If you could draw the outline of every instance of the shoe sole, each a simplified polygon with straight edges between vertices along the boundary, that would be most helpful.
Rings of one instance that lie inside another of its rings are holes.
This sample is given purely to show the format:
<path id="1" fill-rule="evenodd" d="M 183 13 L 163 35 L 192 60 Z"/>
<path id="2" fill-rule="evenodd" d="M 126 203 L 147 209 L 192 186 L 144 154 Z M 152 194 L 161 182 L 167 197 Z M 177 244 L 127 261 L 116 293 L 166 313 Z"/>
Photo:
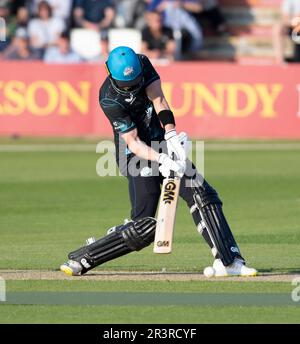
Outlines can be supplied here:
<path id="1" fill-rule="evenodd" d="M 251 273 L 253 274 L 243 275 L 238 275 L 240 274 L 234 275 L 228 275 L 230 274 L 224 275 L 215 275 L 212 277 L 256 277 L 258 274 L 257 270 L 256 272 Z"/>
<path id="2" fill-rule="evenodd" d="M 69 267 L 65 265 L 61 265 L 60 268 L 60 270 L 66 274 L 66 275 L 71 276 L 75 276 L 72 269 Z"/>
<path id="3" fill-rule="evenodd" d="M 239 275 L 242 277 L 256 277 L 258 275 L 258 271 L 255 270 L 253 273 L 246 275 Z"/>

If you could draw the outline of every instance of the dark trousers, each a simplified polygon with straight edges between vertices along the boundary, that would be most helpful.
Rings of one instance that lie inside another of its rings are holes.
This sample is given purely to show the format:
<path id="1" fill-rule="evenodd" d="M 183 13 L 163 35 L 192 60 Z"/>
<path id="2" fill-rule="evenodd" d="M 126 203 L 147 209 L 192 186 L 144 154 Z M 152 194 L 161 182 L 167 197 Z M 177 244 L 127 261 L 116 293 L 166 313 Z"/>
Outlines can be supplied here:
<path id="1" fill-rule="evenodd" d="M 129 183 L 129 190 L 131 205 L 132 206 L 131 213 L 131 220 L 137 220 L 146 217 L 155 217 L 155 215 L 158 204 L 161 191 L 160 187 L 163 181 L 163 176 L 157 176 L 143 177 L 139 175 L 134 177 L 130 176 L 127 176 Z M 186 182 L 188 183 L 187 177 L 185 176 L 181 179 L 180 190 L 180 195 L 186 202 L 190 209 L 194 203 L 192 189 L 186 186 Z"/>
<path id="2" fill-rule="evenodd" d="M 163 177 L 161 175 L 157 176 L 143 177 L 139 175 L 135 177 L 128 175 L 129 189 L 130 199 L 132 208 L 131 211 L 131 220 L 137 220 L 146 217 L 155 217 L 161 191 L 161 185 L 163 181 Z M 190 186 L 190 177 L 184 176 L 181 178 L 180 191 L 180 197 L 184 199 L 190 210 L 195 205 L 192 188 Z M 201 234 L 211 249 L 214 247 L 206 228 L 204 228 Z M 201 216 L 199 211 L 193 211 L 192 216 L 197 228 L 201 221 Z M 188 161 L 188 166 L 192 167 L 194 171 L 196 171 L 194 166 Z M 212 187 L 205 181 L 207 190 Z"/>

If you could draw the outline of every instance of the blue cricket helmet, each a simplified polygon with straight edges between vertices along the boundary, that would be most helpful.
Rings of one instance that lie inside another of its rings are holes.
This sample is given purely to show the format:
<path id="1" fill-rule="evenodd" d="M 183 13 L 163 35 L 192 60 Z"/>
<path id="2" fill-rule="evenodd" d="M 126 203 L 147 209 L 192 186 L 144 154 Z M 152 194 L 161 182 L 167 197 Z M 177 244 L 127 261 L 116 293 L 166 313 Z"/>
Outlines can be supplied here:
<path id="1" fill-rule="evenodd" d="M 111 51 L 107 60 L 106 65 L 108 73 L 113 85 L 118 92 L 125 93 L 136 93 L 140 90 L 143 85 L 143 75 L 142 66 L 139 58 L 137 54 L 131 48 L 124 46 L 120 46 Z"/>

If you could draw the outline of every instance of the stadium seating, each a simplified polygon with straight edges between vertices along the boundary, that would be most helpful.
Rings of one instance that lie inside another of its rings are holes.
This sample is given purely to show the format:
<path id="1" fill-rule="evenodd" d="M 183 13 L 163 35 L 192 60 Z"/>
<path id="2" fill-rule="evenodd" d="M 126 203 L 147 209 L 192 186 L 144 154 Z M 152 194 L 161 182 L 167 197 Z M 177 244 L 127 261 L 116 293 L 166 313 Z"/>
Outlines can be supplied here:
<path id="1" fill-rule="evenodd" d="M 119 29 L 110 29 L 108 34 L 109 42 L 109 50 L 111 50 L 121 45 L 129 46 L 133 49 L 138 53 L 140 53 L 141 49 L 141 44 L 142 40 L 141 33 L 139 30 L 133 29 L 126 29 L 123 28 Z"/>
<path id="2" fill-rule="evenodd" d="M 101 54 L 100 34 L 93 30 L 83 29 L 73 29 L 71 32 L 71 45 L 72 49 L 84 59 L 88 60 L 96 58 Z"/>
<path id="3" fill-rule="evenodd" d="M 234 60 L 243 63 L 273 63 L 275 59 L 273 43 L 273 32 L 274 26 L 278 24 L 280 17 L 280 8 L 281 0 L 219 0 L 222 7 L 222 11 L 228 23 L 230 33 L 229 37 L 218 37 L 214 36 L 209 32 L 205 32 L 206 37 L 203 51 L 201 52 L 199 57 L 204 59 L 208 58 L 214 60 Z M 287 56 L 293 51 L 289 40 L 287 40 L 286 49 Z"/>

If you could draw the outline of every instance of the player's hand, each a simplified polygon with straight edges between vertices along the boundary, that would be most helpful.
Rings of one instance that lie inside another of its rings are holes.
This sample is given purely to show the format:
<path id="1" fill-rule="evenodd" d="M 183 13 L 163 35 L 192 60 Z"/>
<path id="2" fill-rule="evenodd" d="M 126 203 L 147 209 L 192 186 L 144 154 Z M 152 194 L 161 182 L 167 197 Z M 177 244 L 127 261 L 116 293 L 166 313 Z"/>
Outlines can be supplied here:
<path id="1" fill-rule="evenodd" d="M 179 142 L 180 142 L 185 152 L 186 156 L 187 158 L 191 149 L 191 141 L 188 140 L 188 137 L 186 133 L 184 132 L 180 132 L 178 135 Z"/>
<path id="2" fill-rule="evenodd" d="M 187 140 L 187 135 L 184 133 L 180 133 L 180 135 L 177 135 L 176 131 L 177 130 L 173 129 L 165 133 L 165 139 L 167 143 L 168 155 L 171 156 L 174 152 L 176 159 L 177 159 L 183 162 L 187 161 L 186 160 L 187 155 L 183 144 L 182 143 L 182 142 L 186 136 L 186 142 Z"/>
<path id="3" fill-rule="evenodd" d="M 186 164 L 185 161 L 175 161 L 170 158 L 167 154 L 161 153 L 159 156 L 158 163 L 160 164 L 159 169 L 159 170 L 164 177 L 169 177 L 171 172 L 172 171 L 173 171 L 181 178 L 184 174 L 186 168 Z"/>

